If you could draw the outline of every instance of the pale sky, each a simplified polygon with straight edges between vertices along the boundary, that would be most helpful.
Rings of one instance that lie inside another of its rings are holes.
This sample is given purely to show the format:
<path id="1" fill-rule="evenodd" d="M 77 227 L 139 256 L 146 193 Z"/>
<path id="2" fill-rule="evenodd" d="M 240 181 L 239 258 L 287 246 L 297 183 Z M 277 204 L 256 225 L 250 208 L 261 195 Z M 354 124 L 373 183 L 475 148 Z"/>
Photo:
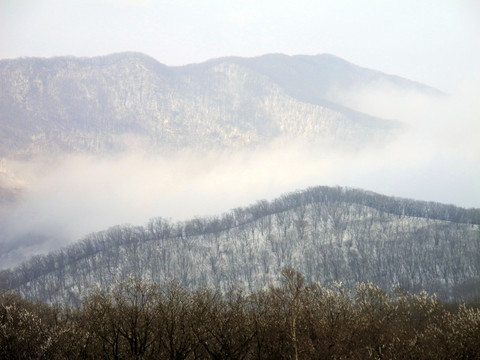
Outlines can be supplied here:
<path id="1" fill-rule="evenodd" d="M 250 57 L 267 53 L 302 54 L 311 55 L 329 52 L 356 64 L 422 82 L 448 92 L 453 91 L 472 76 L 479 73 L 480 55 L 480 0 L 404 0 L 400 1 L 378 0 L 299 0 L 293 1 L 273 0 L 200 0 L 0 0 L 0 58 L 12 58 L 30 56 L 48 57 L 68 55 L 81 56 L 94 56 L 126 51 L 136 51 L 144 53 L 167 65 L 179 65 L 204 61 L 211 58 L 234 55 Z"/>

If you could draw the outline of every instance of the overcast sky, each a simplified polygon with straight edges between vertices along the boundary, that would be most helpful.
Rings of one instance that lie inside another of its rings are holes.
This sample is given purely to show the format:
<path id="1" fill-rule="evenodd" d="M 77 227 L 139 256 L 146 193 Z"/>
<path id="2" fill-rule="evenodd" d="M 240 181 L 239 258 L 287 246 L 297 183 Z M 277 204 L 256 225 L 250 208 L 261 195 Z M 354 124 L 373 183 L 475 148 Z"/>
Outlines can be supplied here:
<path id="1" fill-rule="evenodd" d="M 228 55 L 253 56 L 269 53 L 308 54 L 331 53 L 359 65 L 402 76 L 434 86 L 448 92 L 454 91 L 478 70 L 480 62 L 480 0 L 404 0 L 400 1 L 376 0 L 289 1 L 281 0 L 266 1 L 182 0 L 0 0 L 0 58 L 13 58 L 25 56 L 47 57 L 68 55 L 81 56 L 94 56 L 125 51 L 140 51 L 167 65 L 180 65 Z"/>

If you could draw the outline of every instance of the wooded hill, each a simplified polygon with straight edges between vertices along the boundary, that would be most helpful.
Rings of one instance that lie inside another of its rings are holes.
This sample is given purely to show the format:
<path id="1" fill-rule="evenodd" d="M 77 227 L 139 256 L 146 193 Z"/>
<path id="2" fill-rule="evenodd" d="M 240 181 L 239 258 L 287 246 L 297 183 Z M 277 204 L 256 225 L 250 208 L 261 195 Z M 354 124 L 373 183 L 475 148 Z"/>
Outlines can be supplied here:
<path id="1" fill-rule="evenodd" d="M 263 200 L 245 208 L 238 208 L 217 217 L 199 218 L 176 223 L 160 218 L 151 219 L 146 226 L 117 226 L 101 232 L 91 234 L 71 246 L 44 256 L 37 256 L 13 269 L 2 271 L 0 278 L 1 288 L 16 290 L 26 298 L 48 302 L 77 304 L 95 288 L 107 290 L 117 281 L 130 275 L 148 282 L 164 283 L 173 280 L 190 289 L 208 286 L 225 291 L 233 287 L 250 291 L 264 288 L 267 284 L 274 283 L 281 268 L 291 266 L 303 273 L 308 283 L 320 282 L 325 285 L 339 280 L 352 289 L 357 282 L 369 281 L 388 291 L 395 284 L 406 290 L 416 292 L 423 289 L 446 300 L 458 300 L 480 296 L 480 210 L 459 208 L 455 206 L 390 197 L 355 189 L 324 187 L 316 187 L 285 195 L 272 201 Z"/>

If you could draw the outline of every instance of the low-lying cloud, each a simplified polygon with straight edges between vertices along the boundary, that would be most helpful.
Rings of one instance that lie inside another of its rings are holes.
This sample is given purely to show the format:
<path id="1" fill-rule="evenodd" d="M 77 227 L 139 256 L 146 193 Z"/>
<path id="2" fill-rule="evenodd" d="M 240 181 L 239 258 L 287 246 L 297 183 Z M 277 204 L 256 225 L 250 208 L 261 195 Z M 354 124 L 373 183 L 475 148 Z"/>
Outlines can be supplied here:
<path id="1" fill-rule="evenodd" d="M 260 199 L 271 199 L 284 193 L 317 185 L 336 185 L 357 187 L 390 195 L 455 204 L 467 207 L 480 207 L 480 110 L 473 96 L 479 92 L 466 91 L 462 94 L 431 99 L 418 94 L 395 94 L 380 88 L 331 95 L 355 109 L 379 116 L 404 121 L 408 129 L 394 141 L 381 148 L 372 147 L 359 151 L 335 151 L 294 141 L 279 140 L 255 150 L 203 153 L 184 151 L 169 156 L 153 155 L 138 151 L 103 157 L 81 154 L 63 155 L 26 161 L 7 161 L 3 166 L 9 169 L 9 187 L 13 178 L 22 181 L 23 190 L 20 199 L 0 212 L 0 231 L 3 238 L 0 242 L 0 268 L 10 266 L 32 254 L 46 252 L 77 240 L 88 233 L 125 223 L 143 225 L 152 217 L 162 217 L 181 220 L 197 216 L 216 215 L 239 206 L 246 206 Z"/>

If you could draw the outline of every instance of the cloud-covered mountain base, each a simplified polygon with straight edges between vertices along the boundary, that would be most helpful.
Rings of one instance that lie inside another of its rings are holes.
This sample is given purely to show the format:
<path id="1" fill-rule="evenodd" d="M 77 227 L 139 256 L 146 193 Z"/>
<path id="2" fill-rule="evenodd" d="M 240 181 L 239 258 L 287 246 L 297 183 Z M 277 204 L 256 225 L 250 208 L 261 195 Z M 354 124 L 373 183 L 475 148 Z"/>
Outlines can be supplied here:
<path id="1" fill-rule="evenodd" d="M 289 140 L 279 140 L 266 146 L 248 150 L 203 152 L 184 150 L 164 155 L 135 150 L 119 154 L 99 156 L 87 154 L 54 155 L 26 160 L 6 160 L 3 165 L 9 171 L 3 176 L 6 189 L 16 189 L 6 193 L 0 205 L 1 261 L 3 268 L 14 265 L 34 254 L 44 253 L 68 244 L 93 231 L 99 231 L 118 224 L 145 224 L 150 218 L 160 216 L 177 220 L 183 220 L 198 216 L 214 215 L 239 206 L 245 206 L 259 199 L 271 199 L 286 192 L 320 184 L 333 186 L 338 185 L 368 189 L 389 195 L 454 204 L 467 207 L 478 207 L 480 199 L 480 164 L 473 151 L 466 153 L 446 143 L 442 146 L 419 132 L 411 131 L 382 147 L 372 146 L 357 151 L 333 149 Z"/>
<path id="2" fill-rule="evenodd" d="M 305 57 L 267 56 L 253 59 L 227 58 L 180 68 L 168 68 L 149 58 L 135 54 L 121 54 L 93 60 L 66 58 L 49 60 L 29 59 L 2 62 L 10 91 L 5 93 L 2 131 L 19 135 L 6 137 L 0 167 L 0 268 L 11 267 L 35 254 L 44 253 L 72 243 L 89 233 L 124 223 L 140 225 L 157 216 L 181 220 L 217 214 L 264 199 L 270 200 L 286 192 L 318 185 L 340 185 L 366 189 L 389 195 L 453 204 L 466 207 L 480 207 L 479 109 L 475 97 L 477 85 L 466 85 L 453 95 L 441 95 L 433 89 L 402 79 L 360 68 L 337 58 L 327 56 Z M 152 148 L 152 142 L 177 145 L 169 148 Z M 386 124 L 404 124 L 392 133 Z M 142 131 L 129 128 L 132 122 L 143 125 Z M 114 151 L 105 151 L 113 142 L 118 148 Z M 56 100 L 49 107 L 43 100 L 52 98 Z M 277 73 L 271 64 L 277 64 L 283 70 Z M 90 95 L 105 92 L 105 99 Z M 60 86 L 66 81 L 68 85 L 66 90 Z M 380 118 L 399 120 L 394 123 Z M 189 130 L 186 138 L 183 125 Z M 15 148 L 16 156 L 8 155 Z M 164 130 L 155 132 L 156 125 Z"/>

